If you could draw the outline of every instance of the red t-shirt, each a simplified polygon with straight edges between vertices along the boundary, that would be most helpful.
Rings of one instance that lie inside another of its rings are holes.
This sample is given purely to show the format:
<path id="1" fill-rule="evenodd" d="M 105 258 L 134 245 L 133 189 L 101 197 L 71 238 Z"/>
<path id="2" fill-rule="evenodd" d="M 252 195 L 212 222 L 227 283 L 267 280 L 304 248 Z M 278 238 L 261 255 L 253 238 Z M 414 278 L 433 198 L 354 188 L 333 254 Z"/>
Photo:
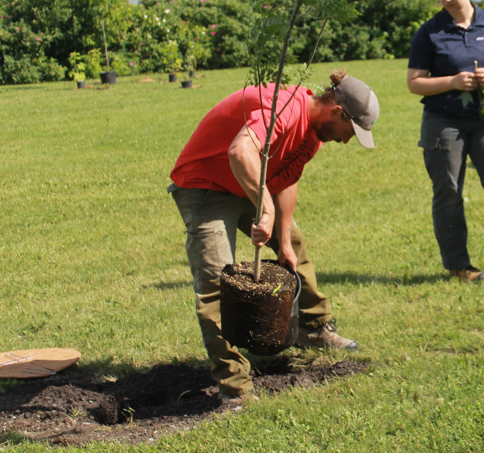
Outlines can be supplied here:
<path id="1" fill-rule="evenodd" d="M 203 188 L 221 191 L 227 191 L 239 196 L 247 196 L 233 174 L 229 164 L 228 149 L 234 139 L 246 123 L 255 133 L 263 146 L 267 135 L 262 115 L 266 117 L 266 124 L 269 125 L 274 89 L 274 84 L 268 84 L 266 90 L 261 86 L 262 94 L 263 115 L 260 107 L 259 88 L 253 87 L 246 88 L 244 96 L 246 119 L 243 110 L 243 90 L 236 92 L 222 101 L 211 110 L 200 123 L 189 141 L 182 151 L 170 176 L 177 185 L 184 188 Z M 305 165 L 314 155 L 322 145 L 310 123 L 309 112 L 309 98 L 313 93 L 309 89 L 300 87 L 291 101 L 276 122 L 271 145 L 267 176 L 267 186 L 271 194 L 277 194 L 298 181 Z M 285 90 L 279 90 L 277 113 L 283 107 L 296 87 L 292 86 Z"/>

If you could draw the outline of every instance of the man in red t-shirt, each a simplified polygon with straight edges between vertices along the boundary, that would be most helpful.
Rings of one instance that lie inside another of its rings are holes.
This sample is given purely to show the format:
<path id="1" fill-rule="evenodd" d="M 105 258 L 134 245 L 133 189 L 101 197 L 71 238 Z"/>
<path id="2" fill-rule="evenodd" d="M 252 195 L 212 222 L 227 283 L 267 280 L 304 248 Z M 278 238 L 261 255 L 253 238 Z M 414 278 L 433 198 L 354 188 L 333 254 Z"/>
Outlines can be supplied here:
<path id="1" fill-rule="evenodd" d="M 238 398 L 253 392 L 249 361 L 222 337 L 220 322 L 220 273 L 224 266 L 235 261 L 237 228 L 252 238 L 254 246 L 268 245 L 276 252 L 280 265 L 295 268 L 301 279 L 298 345 L 302 347 L 330 347 L 357 350 L 357 342 L 339 336 L 325 296 L 318 291 L 315 272 L 311 261 L 307 258 L 305 238 L 292 218 L 297 198 L 297 184 L 305 165 L 316 154 L 323 142 L 334 141 L 347 143 L 354 134 L 364 147 L 374 148 L 371 129 L 379 114 L 378 100 L 372 89 L 362 82 L 346 75 L 344 71 L 336 71 L 331 75 L 332 85 L 319 98 L 306 88 L 280 90 L 278 98 L 278 112 L 289 102 L 277 120 L 271 144 L 262 216 L 258 224 L 253 224 L 258 195 L 261 166 L 261 151 L 266 138 L 266 126 L 269 122 L 275 85 L 271 84 L 264 88 L 249 87 L 233 94 L 214 107 L 204 118 L 181 153 L 171 174 L 173 183 L 168 189 L 174 198 L 187 229 L 186 249 L 194 281 L 194 289 L 197 296 L 197 313 L 205 346 L 212 364 L 212 376 L 219 385 L 220 397 Z"/>

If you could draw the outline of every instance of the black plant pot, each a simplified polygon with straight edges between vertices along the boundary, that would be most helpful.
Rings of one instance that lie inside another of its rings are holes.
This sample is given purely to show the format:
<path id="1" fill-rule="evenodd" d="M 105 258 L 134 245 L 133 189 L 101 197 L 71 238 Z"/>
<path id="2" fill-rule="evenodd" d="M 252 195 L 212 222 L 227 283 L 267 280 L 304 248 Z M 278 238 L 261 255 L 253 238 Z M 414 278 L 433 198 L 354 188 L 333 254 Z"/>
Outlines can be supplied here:
<path id="1" fill-rule="evenodd" d="M 192 78 L 196 77 L 196 71 L 194 70 L 190 70 L 189 73 L 189 77 Z"/>
<path id="2" fill-rule="evenodd" d="M 182 88 L 191 88 L 192 86 L 192 81 L 190 80 L 186 80 L 188 81 L 183 81 L 181 82 Z"/>
<path id="3" fill-rule="evenodd" d="M 177 82 L 177 75 L 175 74 L 169 74 L 169 82 Z"/>
<path id="4" fill-rule="evenodd" d="M 86 86 L 86 81 L 78 81 L 77 84 L 77 88 L 80 89 L 85 88 Z"/>
<path id="5" fill-rule="evenodd" d="M 114 71 L 108 71 L 100 73 L 100 76 L 102 84 L 115 84 L 116 82 L 116 72 Z"/>

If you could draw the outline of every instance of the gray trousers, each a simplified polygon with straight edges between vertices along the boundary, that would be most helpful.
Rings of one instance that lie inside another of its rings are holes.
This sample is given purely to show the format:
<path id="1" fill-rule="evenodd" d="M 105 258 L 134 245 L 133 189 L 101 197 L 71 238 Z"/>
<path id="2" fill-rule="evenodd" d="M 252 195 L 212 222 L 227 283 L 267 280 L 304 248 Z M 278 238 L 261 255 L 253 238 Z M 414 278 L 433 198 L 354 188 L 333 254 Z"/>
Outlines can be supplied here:
<path id="1" fill-rule="evenodd" d="M 168 189 L 174 198 L 187 230 L 186 250 L 194 282 L 197 303 L 196 307 L 204 344 L 211 362 L 211 372 L 222 393 L 235 396 L 251 392 L 253 388 L 250 372 L 250 363 L 235 347 L 230 345 L 221 335 L 220 296 L 220 275 L 224 265 L 234 263 L 236 250 L 236 234 L 238 229 L 249 236 L 255 213 L 255 207 L 249 199 L 237 196 L 227 192 L 222 192 L 205 189 L 182 189 L 173 184 Z M 298 261 L 297 271 L 301 279 L 301 286 L 299 324 L 311 331 L 332 319 L 327 298 L 317 290 L 317 282 L 313 265 L 307 257 L 305 237 L 293 221 L 291 232 L 291 242 Z M 267 244 L 277 254 L 280 246 L 274 234 Z"/>
<path id="2" fill-rule="evenodd" d="M 449 270 L 460 270 L 470 265 L 470 259 L 467 247 L 467 228 L 464 209 L 464 203 L 462 195 L 465 177 L 467 156 L 469 156 L 480 177 L 481 183 L 484 188 L 484 123 L 477 119 L 471 119 L 447 118 L 432 112 L 424 111 L 421 126 L 421 138 L 418 145 L 423 148 L 425 164 L 433 185 L 433 194 L 432 211 L 435 235 L 439 246 L 444 267 Z"/>

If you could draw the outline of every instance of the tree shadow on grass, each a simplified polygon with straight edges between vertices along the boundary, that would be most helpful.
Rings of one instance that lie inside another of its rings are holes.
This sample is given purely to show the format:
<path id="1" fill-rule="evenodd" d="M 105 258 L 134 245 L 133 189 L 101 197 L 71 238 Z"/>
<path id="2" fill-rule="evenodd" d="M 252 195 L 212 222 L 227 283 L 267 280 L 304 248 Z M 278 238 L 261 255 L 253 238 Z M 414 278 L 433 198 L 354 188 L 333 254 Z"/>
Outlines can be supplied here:
<path id="1" fill-rule="evenodd" d="M 180 281 L 176 282 L 162 282 L 143 285 L 140 288 L 144 290 L 149 288 L 153 288 L 161 290 L 178 289 L 184 288 L 185 287 L 192 286 L 192 282 L 190 281 Z"/>
<path id="2" fill-rule="evenodd" d="M 416 274 L 409 276 L 398 276 L 376 275 L 354 273 L 350 272 L 334 273 L 326 273 L 318 272 L 316 274 L 317 280 L 319 284 L 344 284 L 363 285 L 365 286 L 374 283 L 390 286 L 410 286 L 419 285 L 427 283 L 435 283 L 447 280 L 449 278 L 444 274 L 427 275 L 421 274 Z"/>

